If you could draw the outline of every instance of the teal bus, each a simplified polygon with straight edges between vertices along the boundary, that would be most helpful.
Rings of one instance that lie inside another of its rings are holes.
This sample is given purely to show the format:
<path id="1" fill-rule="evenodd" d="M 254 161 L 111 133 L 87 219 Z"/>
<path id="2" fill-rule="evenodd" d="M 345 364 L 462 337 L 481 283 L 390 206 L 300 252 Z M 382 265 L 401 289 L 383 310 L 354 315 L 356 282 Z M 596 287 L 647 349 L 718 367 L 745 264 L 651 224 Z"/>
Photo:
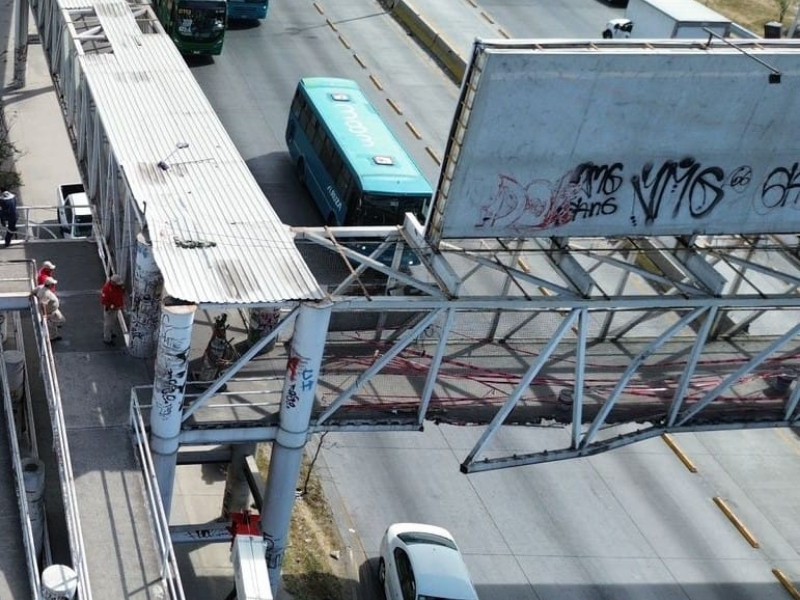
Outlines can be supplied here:
<path id="1" fill-rule="evenodd" d="M 157 16 L 166 31 L 170 36 L 181 54 L 188 55 L 219 55 L 222 50 L 225 31 L 227 24 L 227 0 L 154 0 L 154 8 Z"/>
<path id="2" fill-rule="evenodd" d="M 291 106 L 286 133 L 286 142 L 299 179 L 304 183 L 329 226 L 382 226 L 403 224 L 405 213 L 411 212 L 424 224 L 433 193 L 432 187 L 356 83 L 350 80 L 334 78 L 304 78 L 299 82 Z"/>
<path id="3" fill-rule="evenodd" d="M 269 0 L 228 0 L 228 11 L 227 13 L 229 21 L 238 20 L 262 20 L 266 18 L 269 8 Z"/>

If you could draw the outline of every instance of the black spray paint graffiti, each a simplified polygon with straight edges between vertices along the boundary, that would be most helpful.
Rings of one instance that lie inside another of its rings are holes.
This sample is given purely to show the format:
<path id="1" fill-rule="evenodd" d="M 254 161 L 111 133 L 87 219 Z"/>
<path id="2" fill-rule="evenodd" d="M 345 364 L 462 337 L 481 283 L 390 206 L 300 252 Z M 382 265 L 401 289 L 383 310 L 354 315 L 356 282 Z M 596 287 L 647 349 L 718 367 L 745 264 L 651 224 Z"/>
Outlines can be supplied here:
<path id="1" fill-rule="evenodd" d="M 708 215 L 717 205 L 724 196 L 723 188 L 725 177 L 723 169 L 717 166 L 704 167 L 693 158 L 688 157 L 678 161 L 666 161 L 656 170 L 652 163 L 645 164 L 639 175 L 635 175 L 631 178 L 636 202 L 644 214 L 645 223 L 650 225 L 662 215 L 662 207 L 667 207 L 671 218 L 678 217 L 684 205 L 688 206 L 689 215 L 695 219 Z M 636 214 L 632 205 L 631 222 L 636 225 Z"/>
<path id="2" fill-rule="evenodd" d="M 571 202 L 572 221 L 616 214 L 618 208 L 616 195 L 624 181 L 622 175 L 623 166 L 621 162 L 610 165 L 595 165 L 591 163 L 584 163 L 576 168 L 569 177 L 570 183 L 576 193 Z"/>
<path id="3" fill-rule="evenodd" d="M 767 176 L 762 186 L 761 195 L 761 202 L 764 207 L 768 209 L 781 208 L 787 207 L 796 208 L 800 203 L 800 165 L 796 161 L 790 168 L 779 167 L 772 170 Z"/>
<path id="4" fill-rule="evenodd" d="M 166 418 L 181 408 L 188 371 L 188 344 L 190 337 L 182 334 L 170 321 L 166 316 L 162 314 L 161 329 L 161 353 L 156 361 L 155 372 L 154 400 L 159 416 Z M 186 347 L 182 346 L 187 343 Z"/>
<path id="5" fill-rule="evenodd" d="M 480 207 L 481 217 L 476 228 L 505 228 L 530 231 L 551 229 L 578 221 L 612 216 L 619 211 L 622 202 L 630 202 L 631 222 L 635 227 L 641 222 L 649 226 L 658 220 L 671 220 L 685 216 L 696 220 L 710 215 L 723 199 L 728 189 L 739 194 L 743 193 L 753 181 L 753 169 L 746 165 L 736 167 L 726 179 L 725 169 L 715 165 L 705 166 L 690 156 L 679 161 L 667 160 L 656 167 L 653 163 L 646 163 L 638 173 L 627 179 L 624 164 L 619 162 L 605 164 L 583 163 L 554 182 L 538 179 L 524 185 L 509 175 L 499 174 L 497 189 L 487 203 Z M 795 165 L 794 180 L 797 195 L 800 200 L 800 168 Z M 772 191 L 775 195 L 789 189 L 785 183 L 783 189 L 776 183 Z"/>

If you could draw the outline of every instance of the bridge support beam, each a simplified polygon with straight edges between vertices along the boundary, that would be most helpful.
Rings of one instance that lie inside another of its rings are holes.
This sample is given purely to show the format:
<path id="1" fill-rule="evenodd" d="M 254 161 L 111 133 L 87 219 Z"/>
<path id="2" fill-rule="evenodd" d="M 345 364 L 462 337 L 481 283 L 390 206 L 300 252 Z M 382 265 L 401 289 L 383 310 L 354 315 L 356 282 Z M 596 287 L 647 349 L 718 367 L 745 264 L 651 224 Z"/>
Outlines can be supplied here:
<path id="1" fill-rule="evenodd" d="M 141 232 L 137 237 L 136 259 L 131 302 L 131 314 L 129 352 L 133 356 L 139 358 L 149 358 L 155 354 L 157 345 L 160 319 L 160 300 L 163 281 L 160 271 L 155 261 L 151 243 Z"/>
<path id="2" fill-rule="evenodd" d="M 276 597 L 280 586 L 281 565 L 287 545 L 292 511 L 295 501 L 295 490 L 301 471 L 304 447 L 306 443 L 332 306 L 329 301 L 318 304 L 306 303 L 301 305 L 295 326 L 281 401 L 279 429 L 272 450 L 264 499 L 264 511 L 262 517 L 262 530 L 266 544 L 266 558 L 273 593 Z"/>
<path id="3" fill-rule="evenodd" d="M 183 304 L 168 304 L 168 298 L 162 308 L 162 321 L 159 334 L 158 347 L 155 365 L 155 376 L 150 420 L 152 457 L 165 514 L 169 519 L 177 462 L 182 411 L 189 365 L 188 360 L 193 322 L 196 306 Z"/>

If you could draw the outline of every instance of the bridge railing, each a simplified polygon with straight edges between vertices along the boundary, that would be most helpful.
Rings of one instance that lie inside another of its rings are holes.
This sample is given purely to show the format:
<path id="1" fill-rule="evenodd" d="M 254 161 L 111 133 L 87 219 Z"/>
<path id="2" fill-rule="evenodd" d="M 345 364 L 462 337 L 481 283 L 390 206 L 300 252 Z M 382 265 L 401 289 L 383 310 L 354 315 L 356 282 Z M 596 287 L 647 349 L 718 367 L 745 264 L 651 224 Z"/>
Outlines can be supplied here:
<path id="1" fill-rule="evenodd" d="M 161 500 L 161 495 L 153 463 L 146 430 L 137 393 L 137 388 L 133 388 L 131 392 L 130 417 L 130 425 L 132 429 L 132 440 L 137 453 L 144 476 L 145 487 L 153 521 L 161 562 L 161 576 L 171 600 L 185 600 L 184 590 L 170 534 L 168 521 Z"/>

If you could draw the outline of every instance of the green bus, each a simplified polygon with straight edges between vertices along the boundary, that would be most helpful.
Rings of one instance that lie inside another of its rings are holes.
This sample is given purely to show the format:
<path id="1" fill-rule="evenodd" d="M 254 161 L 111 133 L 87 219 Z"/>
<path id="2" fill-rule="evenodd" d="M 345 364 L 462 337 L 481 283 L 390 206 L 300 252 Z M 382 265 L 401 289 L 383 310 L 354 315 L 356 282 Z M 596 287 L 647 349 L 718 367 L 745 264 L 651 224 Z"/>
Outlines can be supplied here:
<path id="1" fill-rule="evenodd" d="M 166 31 L 170 36 L 181 54 L 188 55 L 219 55 L 222 50 L 227 21 L 227 0 L 154 0 L 154 8 L 157 16 Z"/>

